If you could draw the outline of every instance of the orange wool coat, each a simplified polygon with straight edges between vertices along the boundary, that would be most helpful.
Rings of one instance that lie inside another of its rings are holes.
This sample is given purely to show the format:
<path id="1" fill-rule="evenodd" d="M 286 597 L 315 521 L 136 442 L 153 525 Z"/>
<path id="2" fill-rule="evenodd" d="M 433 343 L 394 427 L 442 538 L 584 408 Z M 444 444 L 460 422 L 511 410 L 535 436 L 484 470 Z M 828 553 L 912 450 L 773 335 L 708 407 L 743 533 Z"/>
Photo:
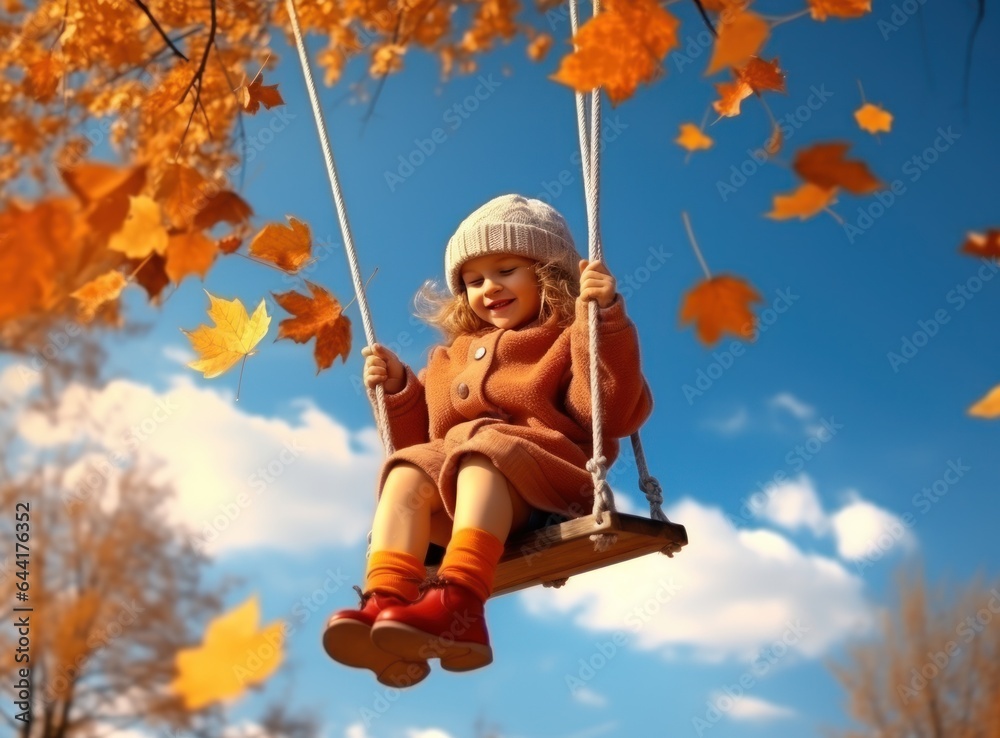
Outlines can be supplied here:
<path id="1" fill-rule="evenodd" d="M 593 481 L 585 466 L 591 457 L 588 304 L 577 299 L 574 323 L 561 329 L 554 319 L 515 330 L 492 328 L 456 338 L 450 346 L 436 346 L 419 378 L 408 365 L 404 389 L 385 397 L 395 452 L 384 461 L 377 488 L 379 497 L 389 469 L 395 462 L 408 461 L 423 469 L 437 483 L 447 515 L 454 520 L 458 466 L 462 455 L 473 451 L 485 454 L 532 507 L 574 518 L 590 514 L 593 503 Z M 641 372 L 638 338 L 634 324 L 626 315 L 623 297 L 619 293 L 610 307 L 599 309 L 599 374 L 603 407 L 604 453 L 609 466 L 618 455 L 618 438 L 629 436 L 640 427 L 652 411 L 651 392 Z"/>

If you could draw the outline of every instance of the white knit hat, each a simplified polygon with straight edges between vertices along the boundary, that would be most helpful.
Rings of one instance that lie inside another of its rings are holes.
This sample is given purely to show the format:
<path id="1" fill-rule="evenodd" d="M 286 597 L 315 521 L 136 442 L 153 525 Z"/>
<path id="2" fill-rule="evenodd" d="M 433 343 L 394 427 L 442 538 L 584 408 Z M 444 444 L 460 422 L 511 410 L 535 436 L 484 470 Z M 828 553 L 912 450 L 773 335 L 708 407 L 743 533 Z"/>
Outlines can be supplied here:
<path id="1" fill-rule="evenodd" d="M 572 276 L 577 274 L 580 257 L 575 248 L 571 232 L 563 216 L 555 209 L 543 201 L 514 194 L 508 194 L 494 198 L 476 210 L 463 221 L 448 242 L 445 257 L 445 273 L 452 294 L 460 294 L 462 286 L 460 275 L 461 267 L 470 260 L 488 253 L 497 254 L 506 253 L 520 255 L 542 262 L 555 261 Z"/>

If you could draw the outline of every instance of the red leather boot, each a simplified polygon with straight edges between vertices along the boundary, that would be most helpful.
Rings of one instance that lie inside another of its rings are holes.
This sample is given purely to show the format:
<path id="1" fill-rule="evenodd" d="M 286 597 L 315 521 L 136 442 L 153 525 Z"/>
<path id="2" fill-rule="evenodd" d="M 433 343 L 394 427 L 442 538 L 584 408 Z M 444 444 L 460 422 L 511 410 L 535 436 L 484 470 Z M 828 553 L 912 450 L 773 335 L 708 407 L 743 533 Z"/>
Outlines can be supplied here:
<path id="1" fill-rule="evenodd" d="M 484 602 L 471 590 L 447 579 L 434 577 L 425 583 L 421 597 L 411 604 L 386 607 L 375 619 L 371 632 L 372 642 L 381 649 L 408 661 L 418 661 L 431 658 L 440 658 L 442 669 L 455 672 L 469 671 L 489 665 L 493 659 L 484 613 Z"/>
<path id="2" fill-rule="evenodd" d="M 425 679 L 431 670 L 426 659 L 405 660 L 393 653 L 385 651 L 373 643 L 370 636 L 372 626 L 377 616 L 387 607 L 407 605 L 407 601 L 394 595 L 377 592 L 363 593 L 359 587 L 354 586 L 361 599 L 360 610 L 345 609 L 337 611 L 329 618 L 322 638 L 324 650 L 334 660 L 347 666 L 372 669 L 380 683 L 399 688 L 412 686 Z"/>

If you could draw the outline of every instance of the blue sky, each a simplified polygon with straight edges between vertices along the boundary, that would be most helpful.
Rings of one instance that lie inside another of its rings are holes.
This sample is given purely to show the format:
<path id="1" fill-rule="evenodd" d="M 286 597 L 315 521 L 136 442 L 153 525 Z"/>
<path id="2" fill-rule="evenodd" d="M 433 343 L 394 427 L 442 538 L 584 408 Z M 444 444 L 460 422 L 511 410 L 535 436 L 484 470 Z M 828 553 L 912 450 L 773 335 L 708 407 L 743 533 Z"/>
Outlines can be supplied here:
<path id="1" fill-rule="evenodd" d="M 745 101 L 743 115 L 712 126 L 715 147 L 690 157 L 673 142 L 681 122 L 700 121 L 715 92 L 702 74 L 708 55 L 693 7 L 675 5 L 686 50 L 664 60 L 665 78 L 605 114 L 601 225 L 606 258 L 641 334 L 644 368 L 656 405 L 642 435 L 652 469 L 664 487 L 668 515 L 687 526 L 691 543 L 677 558 L 649 557 L 571 580 L 565 588 L 510 595 L 491 601 L 487 611 L 496 660 L 489 668 L 459 676 L 438 670 L 415 689 L 393 695 L 369 674 L 330 663 L 318 643 L 327 612 L 356 603 L 380 450 L 360 380 L 363 334 L 355 305 L 352 358 L 317 376 L 309 347 L 271 341 L 284 314 L 268 294 L 302 286 L 302 281 L 235 257 L 215 266 L 204 285 L 191 279 L 155 311 L 133 295 L 128 310 L 153 326 L 145 337 L 109 341 L 111 384 L 97 395 L 72 398 L 95 411 L 123 402 L 139 424 L 164 397 L 178 409 L 148 426 L 141 453 L 166 460 L 163 477 L 179 486 L 178 515 L 212 540 L 213 576 L 243 575 L 231 603 L 258 592 L 265 622 L 280 618 L 292 624 L 287 669 L 266 688 L 302 710 L 318 710 L 329 738 L 436 738 L 471 735 L 477 717 L 517 738 L 648 735 L 799 736 L 846 724 L 843 692 L 826 668 L 890 600 L 894 574 L 905 562 L 921 560 L 931 580 L 959 583 L 1000 571 L 992 551 L 998 514 L 996 425 L 966 416 L 965 409 L 1000 382 L 1000 347 L 994 324 L 1000 301 L 996 268 L 956 253 L 967 232 L 999 225 L 994 176 L 1000 156 L 993 71 L 998 63 L 996 14 L 988 14 L 975 48 L 967 108 L 962 105 L 963 63 L 973 3 L 925 3 L 920 17 L 905 11 L 917 2 L 881 3 L 862 21 L 816 23 L 804 18 L 776 28 L 765 57 L 778 56 L 788 73 L 788 95 L 768 97 L 775 115 L 789 126 L 779 165 L 756 166 L 749 153 L 768 136 L 767 116 L 756 100 Z M 342 102 L 343 88 L 321 92 L 363 272 L 378 271 L 368 287 L 377 335 L 417 369 L 437 336 L 411 318 L 411 297 L 424 279 L 442 277 L 444 243 L 465 214 L 506 191 L 547 198 L 566 216 L 583 252 L 586 230 L 572 94 L 551 80 L 569 23 L 554 16 L 555 49 L 543 64 L 526 62 L 522 40 L 485 58 L 478 73 L 441 84 L 436 61 L 411 53 L 402 74 L 387 81 L 369 125 L 361 125 L 366 106 Z M 261 145 L 247 165 L 245 193 L 259 225 L 290 215 L 310 223 L 319 258 L 308 276 L 350 301 L 352 287 L 297 58 L 289 49 L 265 81 L 278 83 L 288 106 L 246 121 Z M 841 139 L 901 194 L 880 211 L 874 198 L 844 197 L 834 209 L 861 232 L 850 233 L 826 214 L 803 223 L 767 220 L 772 197 L 798 185 L 787 164 L 798 147 Z M 711 273 L 745 276 L 773 309 L 757 340 L 735 355 L 729 338 L 707 349 L 677 323 L 681 296 L 703 276 L 681 225 L 681 210 L 688 211 Z M 183 366 L 190 348 L 180 331 L 206 321 L 203 288 L 252 306 L 268 295 L 272 331 L 246 365 L 238 404 L 234 399 L 238 369 L 210 382 Z M 859 78 L 868 98 L 895 114 L 893 131 L 876 138 L 855 128 Z M 646 513 L 627 447 L 614 480 L 620 508 Z M 924 345 L 903 364 L 890 361 L 908 339 Z M 443 131 L 429 156 L 413 156 L 437 128 Z M 249 697 L 232 708 L 235 719 L 254 711 Z M 734 703 L 725 698 L 743 678 L 745 698 Z M 802 5 L 776 1 L 775 15 Z M 420 164 L 400 171 L 400 158 Z"/>

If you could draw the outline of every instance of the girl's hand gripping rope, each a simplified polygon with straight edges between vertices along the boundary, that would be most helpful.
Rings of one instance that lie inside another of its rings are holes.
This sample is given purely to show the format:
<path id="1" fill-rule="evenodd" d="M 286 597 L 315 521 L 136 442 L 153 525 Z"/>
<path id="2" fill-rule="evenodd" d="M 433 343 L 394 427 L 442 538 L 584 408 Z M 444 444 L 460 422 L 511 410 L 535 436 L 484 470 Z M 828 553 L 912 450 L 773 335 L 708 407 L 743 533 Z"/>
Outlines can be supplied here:
<path id="1" fill-rule="evenodd" d="M 405 370 L 403 364 L 393 352 L 381 345 L 375 343 L 374 350 L 366 346 L 360 351 L 365 358 L 365 363 L 363 371 L 363 381 L 368 388 L 373 389 L 380 384 L 384 385 L 385 394 L 394 394 L 402 390 L 405 385 Z"/>

